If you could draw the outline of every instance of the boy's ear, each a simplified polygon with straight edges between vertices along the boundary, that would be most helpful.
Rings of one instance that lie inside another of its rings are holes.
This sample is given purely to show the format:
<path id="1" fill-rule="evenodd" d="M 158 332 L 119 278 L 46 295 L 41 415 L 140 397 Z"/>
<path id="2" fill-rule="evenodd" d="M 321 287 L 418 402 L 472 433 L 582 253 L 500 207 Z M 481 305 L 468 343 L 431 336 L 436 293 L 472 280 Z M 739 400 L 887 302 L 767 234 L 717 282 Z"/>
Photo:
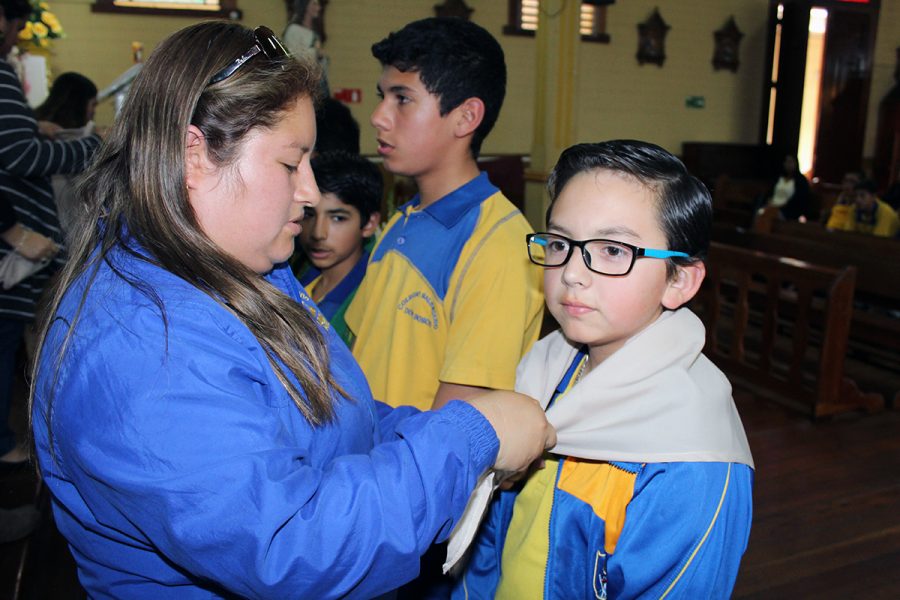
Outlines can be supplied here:
<path id="1" fill-rule="evenodd" d="M 203 178 L 211 172 L 215 172 L 215 168 L 209 159 L 207 142 L 203 133 L 195 125 L 189 125 L 185 140 L 185 180 L 188 190 L 197 189 L 200 185 Z"/>
<path id="2" fill-rule="evenodd" d="M 454 111 L 456 116 L 455 129 L 455 134 L 459 137 L 465 137 L 473 133 L 480 125 L 484 117 L 485 109 L 484 102 L 479 98 L 475 97 L 471 97 L 462 102 Z"/>
<path id="3" fill-rule="evenodd" d="M 363 238 L 368 238 L 374 235 L 380 222 L 381 217 L 380 212 L 377 211 L 370 214 L 369 218 L 366 223 L 364 223 L 361 230 Z"/>
<path id="4" fill-rule="evenodd" d="M 668 283 L 662 299 L 662 304 L 666 309 L 674 310 L 690 301 L 697 293 L 705 277 L 706 269 L 704 262 L 699 260 L 687 265 L 678 265 L 674 276 Z"/>

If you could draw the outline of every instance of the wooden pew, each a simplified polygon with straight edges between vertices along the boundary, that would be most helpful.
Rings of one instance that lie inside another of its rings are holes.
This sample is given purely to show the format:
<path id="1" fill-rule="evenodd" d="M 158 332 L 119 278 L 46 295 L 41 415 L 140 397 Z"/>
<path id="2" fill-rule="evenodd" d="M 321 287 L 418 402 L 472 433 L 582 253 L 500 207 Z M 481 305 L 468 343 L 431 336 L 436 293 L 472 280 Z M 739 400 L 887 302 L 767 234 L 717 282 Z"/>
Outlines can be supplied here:
<path id="1" fill-rule="evenodd" d="M 768 395 L 815 418 L 863 408 L 871 413 L 884 407 L 883 395 L 862 393 L 843 370 L 851 319 L 856 269 L 852 267 L 831 268 L 713 242 L 707 262 L 707 278 L 692 307 L 702 318 L 707 328 L 706 354 L 730 376 L 751 388 L 763 388 Z"/>
<path id="2" fill-rule="evenodd" d="M 768 193 L 771 184 L 764 179 L 744 178 L 735 178 L 729 175 L 720 175 L 716 180 L 711 189 L 715 218 L 717 222 L 730 224 L 734 226 L 749 227 L 753 221 L 755 208 L 759 197 Z"/>
<path id="3" fill-rule="evenodd" d="M 851 349 L 900 374 L 900 320 L 888 312 L 900 308 L 900 241 L 844 232 L 829 232 L 813 224 L 773 221 L 773 233 L 751 232 L 718 222 L 713 228 L 713 239 L 719 242 L 801 260 L 835 268 L 851 265 L 857 269 L 855 300 L 850 336 Z"/>

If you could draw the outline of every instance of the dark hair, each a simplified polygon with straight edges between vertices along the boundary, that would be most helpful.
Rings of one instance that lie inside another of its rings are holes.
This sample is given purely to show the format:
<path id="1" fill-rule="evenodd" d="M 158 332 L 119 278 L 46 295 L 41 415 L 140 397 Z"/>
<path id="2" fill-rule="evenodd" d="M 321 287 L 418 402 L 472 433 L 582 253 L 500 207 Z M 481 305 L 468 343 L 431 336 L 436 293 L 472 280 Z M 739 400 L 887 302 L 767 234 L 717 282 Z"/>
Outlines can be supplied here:
<path id="1" fill-rule="evenodd" d="M 102 262 L 108 264 L 115 274 L 156 304 L 164 323 L 167 311 L 159 294 L 116 259 L 120 252 L 154 264 L 190 283 L 235 315 L 259 341 L 271 367 L 302 414 L 313 424 L 328 422 L 334 415 L 332 391 L 342 392 L 329 371 L 327 345 L 311 313 L 215 244 L 202 230 L 188 196 L 185 173 L 185 142 L 190 124 L 200 129 L 207 143 L 209 159 L 220 169 L 235 168 L 242 144 L 251 132 L 276 126 L 297 99 L 315 97 L 319 84 L 318 65 L 286 57 L 274 60 L 258 53 L 229 77 L 210 86 L 212 76 L 241 56 L 254 42 L 254 32 L 234 23 L 213 21 L 195 24 L 171 35 L 157 47 L 134 82 L 121 113 L 76 193 L 87 208 L 76 222 L 70 256 L 45 305 L 39 341 L 43 342 L 65 293 L 79 293 L 80 303 L 57 353 L 46 360 L 55 361 L 54 376 L 58 378 L 63 357 L 73 343 L 84 304 Z M 54 381 L 48 382 L 48 415 L 52 409 Z"/>
<path id="2" fill-rule="evenodd" d="M 360 129 L 349 108 L 341 102 L 331 97 L 324 97 L 315 110 L 317 131 L 316 151 L 322 153 L 339 150 L 355 154 L 360 154 Z"/>
<path id="3" fill-rule="evenodd" d="M 877 185 L 872 179 L 864 178 L 854 185 L 854 191 L 861 190 L 867 191 L 872 194 L 875 194 L 877 190 Z"/>
<path id="4" fill-rule="evenodd" d="M 471 149 L 473 157 L 477 158 L 483 141 L 494 126 L 504 100 L 507 76 L 503 50 L 495 38 L 487 31 L 474 23 L 457 18 L 428 18 L 411 23 L 372 46 L 372 54 L 384 66 L 392 66 L 402 72 L 417 72 L 425 88 L 440 99 L 440 116 L 446 115 L 469 98 L 476 97 L 482 100 L 485 110 L 482 122 L 472 136 Z"/>
<path id="5" fill-rule="evenodd" d="M 287 0 L 288 8 L 288 18 L 290 23 L 303 24 L 303 20 L 305 16 L 310 0 Z"/>
<path id="6" fill-rule="evenodd" d="M 675 266 L 705 259 L 709 247 L 712 223 L 712 201 L 707 187 L 690 173 L 679 159 L 659 146 L 646 142 L 631 140 L 613 140 L 608 142 L 579 144 L 564 150 L 548 179 L 548 190 L 551 200 L 546 216 L 548 223 L 555 202 L 568 182 L 577 174 L 598 170 L 606 170 L 629 176 L 651 189 L 658 200 L 660 225 L 666 237 L 668 249 L 687 253 L 691 258 L 667 258 L 667 268 L 670 278 L 675 272 Z"/>
<path id="7" fill-rule="evenodd" d="M 87 122 L 87 109 L 90 101 L 96 99 L 98 91 L 96 85 L 88 78 L 78 73 L 72 72 L 60 74 L 53 83 L 48 96 L 42 104 L 35 109 L 36 118 L 55 123 L 67 129 L 73 129 L 85 126 Z"/>
<path id="8" fill-rule="evenodd" d="M 33 8 L 31 4 L 28 0 L 0 0 L 0 12 L 7 20 L 24 19 L 28 17 L 33 12 Z"/>
<path id="9" fill-rule="evenodd" d="M 332 193 L 343 202 L 356 208 L 361 216 L 361 224 L 365 224 L 372 214 L 380 210 L 383 187 L 382 175 L 377 165 L 364 157 L 340 151 L 334 151 L 316 155 L 310 162 L 321 194 Z"/>

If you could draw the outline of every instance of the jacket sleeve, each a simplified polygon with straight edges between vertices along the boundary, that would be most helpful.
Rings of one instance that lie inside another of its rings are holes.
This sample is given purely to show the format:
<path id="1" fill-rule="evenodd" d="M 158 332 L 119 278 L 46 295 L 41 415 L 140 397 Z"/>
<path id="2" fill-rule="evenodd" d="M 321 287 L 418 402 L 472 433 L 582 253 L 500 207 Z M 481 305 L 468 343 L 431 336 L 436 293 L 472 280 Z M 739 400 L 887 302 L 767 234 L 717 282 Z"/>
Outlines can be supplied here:
<path id="1" fill-rule="evenodd" d="M 109 329 L 103 345 L 82 339 L 88 346 L 72 380 L 62 383 L 58 398 L 78 398 L 74 404 L 60 400 L 54 407 L 54 438 L 59 446 L 58 456 L 91 512 L 108 531 L 165 556 L 167 560 L 200 581 L 213 581 L 233 594 L 250 598 L 371 598 L 409 581 L 418 573 L 419 557 L 434 541 L 448 536 L 479 476 L 494 461 L 499 443 L 489 423 L 470 405 L 456 401 L 435 412 L 415 414 L 393 425 L 391 441 L 372 446 L 372 438 L 356 443 L 359 453 L 335 456 L 318 464 L 309 457 L 320 452 L 324 443 L 349 436 L 337 422 L 310 429 L 305 437 L 278 414 L 297 409 L 281 394 L 273 394 L 260 374 L 266 359 L 255 349 L 191 310 L 168 309 L 168 328 L 149 307 Z M 354 415 L 369 414 L 355 400 L 346 403 Z M 367 435 L 378 426 L 373 407 Z"/>
<path id="2" fill-rule="evenodd" d="M 85 169 L 89 160 L 100 144 L 100 138 L 94 135 L 72 141 L 55 141 L 46 139 L 39 134 L 32 110 L 28 106 L 18 79 L 12 67 L 0 59 L 0 169 L 21 177 L 30 178 L 81 172 Z"/>
<path id="3" fill-rule="evenodd" d="M 607 590 L 610 598 L 624 599 L 665 597 L 669 599 L 730 598 L 741 559 L 747 545 L 752 517 L 752 469 L 745 465 L 724 463 L 662 463 L 647 465 L 636 480 L 635 494 L 628 507 L 626 520 L 614 551 L 607 561 Z"/>
<path id="4" fill-rule="evenodd" d="M 376 408 L 380 432 L 383 440 L 388 440 L 397 436 L 397 429 L 399 425 L 403 423 L 406 418 L 421 412 L 413 406 L 407 406 L 393 407 L 380 401 L 376 401 Z"/>

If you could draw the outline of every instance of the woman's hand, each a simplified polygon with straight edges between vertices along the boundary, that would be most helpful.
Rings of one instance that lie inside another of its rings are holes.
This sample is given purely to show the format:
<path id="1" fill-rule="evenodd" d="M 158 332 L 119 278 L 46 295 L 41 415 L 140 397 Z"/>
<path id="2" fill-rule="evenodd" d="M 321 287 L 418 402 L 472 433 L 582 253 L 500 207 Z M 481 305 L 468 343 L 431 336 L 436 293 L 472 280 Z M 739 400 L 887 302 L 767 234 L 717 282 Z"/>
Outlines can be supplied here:
<path id="1" fill-rule="evenodd" d="M 544 412 L 538 402 L 529 396 L 509 391 L 491 391 L 470 400 L 471 404 L 485 416 L 493 427 L 500 442 L 500 447 L 494 468 L 501 471 L 518 472 L 526 469 L 548 449 L 556 445 L 556 432 L 547 420 Z"/>
<path id="2" fill-rule="evenodd" d="M 61 126 L 55 123 L 48 121 L 38 121 L 37 124 L 39 133 L 46 137 L 54 140 L 58 132 L 62 130 Z"/>
<path id="3" fill-rule="evenodd" d="M 2 239 L 12 246 L 17 253 L 30 260 L 35 261 L 50 259 L 58 253 L 59 248 L 53 240 L 39 233 L 19 224 L 16 224 L 1 234 Z"/>

